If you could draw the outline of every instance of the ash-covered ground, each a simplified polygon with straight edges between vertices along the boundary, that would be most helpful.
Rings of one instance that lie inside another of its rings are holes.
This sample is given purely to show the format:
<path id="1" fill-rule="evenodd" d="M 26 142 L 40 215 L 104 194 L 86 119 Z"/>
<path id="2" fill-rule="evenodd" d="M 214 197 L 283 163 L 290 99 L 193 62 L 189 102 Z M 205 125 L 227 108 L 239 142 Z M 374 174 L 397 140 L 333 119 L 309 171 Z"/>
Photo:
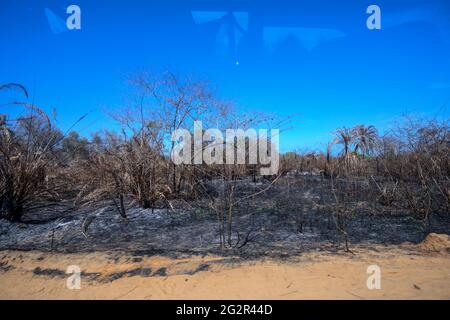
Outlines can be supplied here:
<path id="1" fill-rule="evenodd" d="M 108 205 L 98 208 L 71 209 L 61 205 L 52 210 L 42 209 L 27 213 L 23 223 L 11 223 L 0 219 L 0 250 L 35 250 L 65 252 L 122 251 L 137 255 L 166 255 L 175 257 L 196 254 L 238 255 L 244 258 L 256 258 L 261 256 L 278 257 L 282 258 L 300 254 L 312 250 L 343 250 L 343 236 L 337 232 L 332 215 L 322 207 L 330 198 L 330 192 L 324 185 L 322 177 L 287 177 L 267 191 L 258 196 L 242 202 L 235 208 L 233 216 L 233 242 L 241 241 L 232 249 L 220 249 L 218 225 L 216 213 L 200 200 L 195 202 L 175 204 L 173 209 L 164 208 L 144 209 L 134 206 L 127 209 L 127 219 L 122 218 L 113 207 Z M 355 199 L 353 214 L 346 219 L 346 229 L 351 245 L 368 246 L 375 244 L 398 244 L 406 242 L 421 242 L 429 232 L 450 234 L 450 220 L 448 216 L 434 215 L 427 222 L 416 219 L 407 212 Z M 247 181 L 242 183 L 241 191 L 243 196 L 256 192 L 266 187 L 269 182 L 252 183 Z M 87 219 L 92 221 L 83 233 L 83 223 Z"/>

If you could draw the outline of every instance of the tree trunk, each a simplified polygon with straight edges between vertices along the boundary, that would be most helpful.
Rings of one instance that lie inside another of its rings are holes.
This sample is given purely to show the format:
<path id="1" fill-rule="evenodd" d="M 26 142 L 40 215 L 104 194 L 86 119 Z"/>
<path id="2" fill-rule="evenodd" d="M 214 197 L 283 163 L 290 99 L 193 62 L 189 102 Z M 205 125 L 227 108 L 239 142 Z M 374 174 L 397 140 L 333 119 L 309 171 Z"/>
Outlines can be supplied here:
<path id="1" fill-rule="evenodd" d="M 232 244 L 232 211 L 233 209 L 231 204 L 229 204 L 228 211 L 227 227 L 228 227 L 228 244 L 231 248 Z"/>
<path id="2" fill-rule="evenodd" d="M 126 214 L 126 210 L 124 204 L 124 199 L 122 194 L 119 195 L 120 209 L 122 217 L 126 219 L 127 218 Z"/>

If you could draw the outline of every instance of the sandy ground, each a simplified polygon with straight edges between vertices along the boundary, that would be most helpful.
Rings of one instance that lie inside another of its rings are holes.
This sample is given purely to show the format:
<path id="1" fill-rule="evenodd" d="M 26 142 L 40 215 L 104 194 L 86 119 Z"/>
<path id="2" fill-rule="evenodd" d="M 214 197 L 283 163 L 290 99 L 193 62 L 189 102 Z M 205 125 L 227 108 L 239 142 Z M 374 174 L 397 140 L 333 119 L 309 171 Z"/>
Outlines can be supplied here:
<path id="1" fill-rule="evenodd" d="M 354 254 L 340 253 L 312 252 L 283 261 L 277 260 L 263 260 L 245 261 L 238 258 L 211 256 L 197 256 L 175 259 L 159 256 L 131 256 L 118 252 L 101 252 L 78 254 L 61 254 L 36 251 L 0 251 L 0 299 L 7 299 L 450 299 L 450 271 L 449 236 L 433 235 L 420 245 L 378 246 L 367 248 L 354 248 Z M 367 269 L 369 265 L 379 265 L 381 272 L 381 289 L 368 290 L 366 283 L 368 276 Z M 81 272 L 81 289 L 67 289 L 66 282 L 70 275 L 65 273 L 69 265 L 79 265 Z"/>

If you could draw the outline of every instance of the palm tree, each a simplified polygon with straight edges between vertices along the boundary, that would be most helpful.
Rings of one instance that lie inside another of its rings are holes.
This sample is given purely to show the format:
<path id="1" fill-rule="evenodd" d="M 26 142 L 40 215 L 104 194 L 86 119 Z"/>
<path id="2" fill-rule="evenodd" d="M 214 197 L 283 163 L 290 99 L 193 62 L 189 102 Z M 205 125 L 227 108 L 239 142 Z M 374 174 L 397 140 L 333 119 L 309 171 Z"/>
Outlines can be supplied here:
<path id="1" fill-rule="evenodd" d="M 361 125 L 357 125 L 352 130 L 352 137 L 354 141 L 355 145 L 354 152 L 357 153 L 359 149 L 363 157 L 370 155 L 375 147 L 378 139 L 378 135 L 377 131 L 375 127 L 371 125 L 367 126 Z"/>
<path id="2" fill-rule="evenodd" d="M 333 133 L 335 137 L 334 141 L 332 143 L 333 145 L 337 144 L 341 144 L 343 147 L 343 157 L 346 158 L 348 157 L 350 147 L 352 143 L 353 138 L 352 129 L 349 129 L 345 127 L 341 127 L 343 128 L 339 128 Z"/>

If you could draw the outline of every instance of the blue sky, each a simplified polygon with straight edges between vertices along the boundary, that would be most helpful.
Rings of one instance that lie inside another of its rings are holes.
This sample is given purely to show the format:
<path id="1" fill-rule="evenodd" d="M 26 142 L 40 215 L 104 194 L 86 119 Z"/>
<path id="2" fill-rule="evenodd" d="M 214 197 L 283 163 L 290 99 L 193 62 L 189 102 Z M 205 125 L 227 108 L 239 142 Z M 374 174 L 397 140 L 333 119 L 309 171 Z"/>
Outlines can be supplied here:
<path id="1" fill-rule="evenodd" d="M 107 111 L 116 110 L 125 103 L 129 88 L 126 83 L 127 78 L 142 70 L 157 72 L 167 69 L 209 80 L 216 85 L 220 96 L 233 100 L 244 110 L 274 112 L 282 116 L 297 114 L 292 129 L 283 133 L 280 142 L 282 151 L 299 148 L 321 148 L 330 138 L 330 133 L 335 127 L 362 124 L 374 124 L 382 130 L 404 112 L 449 117 L 450 86 L 450 3 L 444 0 L 419 1 L 415 0 L 383 1 L 249 1 L 199 0 L 195 1 L 81 0 L 25 0 L 10 1 L 2 0 L 0 4 L 0 83 L 11 82 L 23 83 L 29 90 L 31 101 L 48 111 L 57 110 L 59 127 L 65 130 L 86 112 L 90 114 L 77 128 L 86 135 L 103 128 L 113 128 L 115 123 L 106 115 Z M 67 30 L 64 26 L 67 16 L 66 9 L 71 3 L 81 7 L 81 30 Z M 381 7 L 381 30 L 369 30 L 366 26 L 366 9 L 371 3 Z M 13 95 L 4 91 L 0 96 L 0 104 L 6 103 Z"/>

